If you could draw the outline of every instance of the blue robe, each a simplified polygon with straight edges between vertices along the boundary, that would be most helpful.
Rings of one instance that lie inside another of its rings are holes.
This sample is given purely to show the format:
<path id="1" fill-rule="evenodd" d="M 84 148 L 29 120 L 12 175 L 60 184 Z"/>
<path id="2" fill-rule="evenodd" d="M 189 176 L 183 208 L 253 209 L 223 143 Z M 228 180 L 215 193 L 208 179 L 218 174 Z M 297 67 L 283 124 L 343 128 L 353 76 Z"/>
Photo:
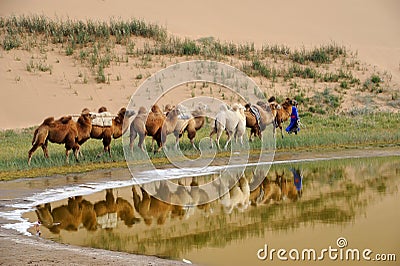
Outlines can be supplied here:
<path id="1" fill-rule="evenodd" d="M 301 129 L 298 126 L 298 112 L 296 107 L 294 106 L 292 106 L 292 111 L 290 123 L 286 130 L 288 133 L 293 132 L 297 134 L 297 132 Z"/>

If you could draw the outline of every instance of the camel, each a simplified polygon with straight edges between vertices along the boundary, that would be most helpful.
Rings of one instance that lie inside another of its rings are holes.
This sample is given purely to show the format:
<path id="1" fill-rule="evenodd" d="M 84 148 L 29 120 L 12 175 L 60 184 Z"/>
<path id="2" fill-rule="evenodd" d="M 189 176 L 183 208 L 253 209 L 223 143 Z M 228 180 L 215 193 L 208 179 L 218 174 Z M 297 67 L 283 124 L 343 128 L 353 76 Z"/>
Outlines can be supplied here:
<path id="1" fill-rule="evenodd" d="M 77 122 L 73 121 L 71 116 L 64 116 L 57 120 L 52 117 L 46 118 L 42 124 L 35 130 L 32 142 L 32 147 L 28 153 L 28 165 L 30 165 L 32 156 L 38 147 L 42 147 L 44 155 L 47 159 L 49 156 L 47 147 L 49 141 L 53 143 L 65 144 L 66 152 L 66 161 L 68 164 L 70 150 L 73 150 L 76 159 L 78 162 L 78 155 L 80 147 L 79 142 L 84 143 L 88 138 L 89 133 L 91 129 L 91 121 L 94 117 L 87 108 L 84 108 Z"/>
<path id="2" fill-rule="evenodd" d="M 278 183 L 277 185 L 277 182 L 272 182 L 266 177 L 265 185 L 265 189 L 264 196 L 261 202 L 264 204 L 272 202 L 270 201 L 276 202 L 280 201 L 282 198 L 282 192 L 280 187 Z"/>
<path id="3" fill-rule="evenodd" d="M 179 139 L 183 136 L 184 132 L 187 132 L 187 135 L 193 148 L 197 150 L 197 149 L 194 143 L 194 139 L 198 130 L 199 130 L 204 126 L 205 122 L 205 113 L 207 106 L 201 102 L 196 106 L 195 110 L 191 112 L 192 117 L 188 119 L 179 119 L 175 128 L 174 133 L 176 140 L 175 149 L 177 149 L 179 144 Z"/>
<path id="4" fill-rule="evenodd" d="M 99 201 L 94 204 L 94 210 L 98 219 L 105 223 L 107 219 L 111 221 L 114 217 L 115 223 L 118 218 L 122 220 L 128 227 L 130 227 L 141 220 L 135 217 L 134 210 L 131 204 L 123 198 L 119 197 L 115 199 L 112 189 L 106 189 L 106 195 L 105 200 Z M 105 227 L 114 227 L 108 225 Z"/>
<path id="5" fill-rule="evenodd" d="M 282 198 L 283 200 L 288 199 L 292 201 L 297 201 L 300 196 L 294 184 L 286 179 L 284 176 L 284 170 L 279 176 L 278 172 L 275 172 L 276 178 L 276 182 L 281 189 L 282 193 Z"/>
<path id="6" fill-rule="evenodd" d="M 234 104 L 232 110 L 229 110 L 226 104 L 222 104 L 219 111 L 216 116 L 214 126 L 209 136 L 212 146 L 212 135 L 217 134 L 216 140 L 218 149 L 220 149 L 219 141 L 223 131 L 225 130 L 228 136 L 224 149 L 226 150 L 229 143 L 233 137 L 241 139 L 241 142 L 244 132 L 242 129 L 246 119 L 243 115 L 241 111 L 244 108 L 238 104 Z"/>
<path id="7" fill-rule="evenodd" d="M 147 193 L 142 187 L 140 188 L 142 196 L 141 198 L 134 186 L 132 188 L 134 205 L 135 209 L 142 217 L 146 225 L 151 225 L 154 217 L 156 220 L 158 225 L 164 224 L 168 216 L 172 211 L 173 205 L 160 200 L 157 198 Z M 164 193 L 169 193 L 169 189 L 162 188 L 165 190 Z"/>
<path id="8" fill-rule="evenodd" d="M 245 112 L 246 118 L 246 127 L 251 128 L 250 135 L 250 141 L 252 141 L 254 136 L 262 137 L 262 133 L 268 125 L 274 122 L 277 111 L 277 104 L 269 101 L 275 98 L 270 97 L 268 104 L 259 101 L 256 105 L 246 104 L 245 107 L 246 108 Z M 256 112 L 259 114 L 259 122 L 257 116 L 253 113 Z M 275 128 L 274 126 L 273 131 L 275 137 Z"/>
<path id="9" fill-rule="evenodd" d="M 167 117 L 164 115 L 161 110 L 157 105 L 152 106 L 152 111 L 149 115 L 146 122 L 146 130 L 148 135 L 153 137 L 153 140 L 157 141 L 158 149 L 153 153 L 159 152 L 165 144 L 167 136 L 173 132 L 175 128 L 178 121 L 178 116 L 180 113 L 179 107 L 176 107 L 169 112 Z"/>
<path id="10" fill-rule="evenodd" d="M 243 211 L 248 208 L 250 201 L 250 187 L 247 178 L 243 175 L 230 189 L 227 193 L 227 184 L 224 183 L 227 181 L 219 180 L 219 183 L 214 183 L 216 184 L 216 188 L 220 196 L 219 200 L 223 208 L 224 212 L 229 214 L 232 213 L 233 209 L 237 208 L 239 211 Z"/>
<path id="11" fill-rule="evenodd" d="M 274 127 L 277 128 L 279 127 L 281 132 L 281 136 L 283 139 L 283 133 L 282 126 L 283 122 L 287 121 L 290 117 L 292 112 L 292 107 L 293 103 L 291 99 L 290 98 L 286 98 L 285 102 L 280 105 L 280 108 L 277 109 L 277 114 L 276 114 Z"/>
<path id="12" fill-rule="evenodd" d="M 134 119 L 130 125 L 130 150 L 133 151 L 134 143 L 135 138 L 139 135 L 139 139 L 138 146 L 144 153 L 144 149 L 143 144 L 147 133 L 146 130 L 146 124 L 147 112 L 146 108 L 142 106 L 142 107 L 139 108 L 137 116 Z"/>
<path id="13" fill-rule="evenodd" d="M 147 135 L 152 137 L 152 149 L 155 153 L 160 151 L 165 143 L 167 135 L 172 133 L 174 130 L 178 121 L 178 116 L 180 112 L 178 108 L 173 108 L 168 114 L 168 116 L 166 116 L 158 105 L 152 105 L 151 112 L 147 115 L 146 108 L 141 107 L 138 114 L 132 122 L 130 126 L 130 148 L 133 152 L 134 141 L 138 134 L 139 136 L 139 141 L 138 145 L 141 150 L 144 151 L 143 144 L 145 136 Z M 158 149 L 154 151 L 154 139 L 158 145 Z"/>
<path id="14" fill-rule="evenodd" d="M 108 127 L 92 126 L 92 131 L 91 129 L 90 137 L 96 139 L 102 139 L 104 148 L 103 152 L 99 153 L 98 157 L 102 156 L 107 151 L 111 159 L 111 140 L 120 138 L 127 129 L 128 121 L 129 123 L 129 118 L 135 114 L 135 112 L 131 110 L 126 110 L 126 108 L 121 108 L 116 117 L 112 119 L 112 125 Z M 106 111 L 106 107 L 103 107 L 98 110 L 101 111 Z"/>
<path id="15" fill-rule="evenodd" d="M 74 198 L 79 201 L 82 208 L 82 223 L 85 228 L 90 231 L 95 231 L 97 228 L 97 218 L 96 214 L 94 210 L 94 205 L 90 202 L 82 198 L 82 196 L 78 196 Z"/>
<path id="16" fill-rule="evenodd" d="M 253 176 L 252 181 L 260 179 L 258 178 L 263 178 L 261 183 L 255 188 L 250 192 L 250 194 L 249 199 L 252 206 L 257 206 L 263 200 L 265 193 L 265 191 L 269 183 L 269 182 L 268 178 L 265 177 L 262 172 L 253 172 Z"/>
<path id="17" fill-rule="evenodd" d="M 57 207 L 52 210 L 50 203 L 47 203 L 43 206 L 37 206 L 35 211 L 37 215 L 39 221 L 53 233 L 59 234 L 61 229 L 72 231 L 77 231 L 79 226 L 82 221 L 82 208 L 80 203 L 78 199 L 72 198 L 68 198 L 68 204 Z"/>
<path id="18" fill-rule="evenodd" d="M 203 189 L 199 187 L 199 185 L 195 177 L 193 177 L 190 185 L 191 189 L 190 193 L 191 197 L 193 200 L 193 205 L 198 207 L 197 208 L 204 211 L 207 215 L 211 212 L 212 212 L 211 207 L 211 205 L 208 193 Z"/>

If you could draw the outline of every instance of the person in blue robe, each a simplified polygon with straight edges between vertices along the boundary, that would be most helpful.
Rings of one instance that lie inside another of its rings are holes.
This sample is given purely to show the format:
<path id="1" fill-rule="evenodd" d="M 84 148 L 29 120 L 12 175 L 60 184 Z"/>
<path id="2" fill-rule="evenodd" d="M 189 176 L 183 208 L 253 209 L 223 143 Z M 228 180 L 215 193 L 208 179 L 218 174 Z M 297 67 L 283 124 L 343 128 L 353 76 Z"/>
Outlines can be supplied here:
<path id="1" fill-rule="evenodd" d="M 289 134 L 293 133 L 297 134 L 298 131 L 300 131 L 299 123 L 299 119 L 298 110 L 297 108 L 298 104 L 296 100 L 292 100 L 292 111 L 291 115 L 290 122 L 289 126 L 286 128 L 286 132 Z"/>

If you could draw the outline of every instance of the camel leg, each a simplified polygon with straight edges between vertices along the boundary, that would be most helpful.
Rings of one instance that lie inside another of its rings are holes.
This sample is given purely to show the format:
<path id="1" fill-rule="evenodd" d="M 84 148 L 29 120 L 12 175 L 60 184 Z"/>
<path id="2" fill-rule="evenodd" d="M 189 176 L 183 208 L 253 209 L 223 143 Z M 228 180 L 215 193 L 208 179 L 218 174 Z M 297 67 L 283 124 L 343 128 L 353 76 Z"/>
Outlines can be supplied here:
<path id="1" fill-rule="evenodd" d="M 48 139 L 46 139 L 44 143 L 43 145 L 42 143 L 42 149 L 45 157 L 48 158 L 49 158 L 48 149 L 47 150 L 48 143 Z"/>
<path id="2" fill-rule="evenodd" d="M 140 197 L 136 191 L 137 190 L 133 187 L 132 186 L 133 201 L 135 210 L 137 211 L 135 212 L 139 212 L 140 206 L 140 201 L 141 203 Z"/>
<path id="3" fill-rule="evenodd" d="M 98 154 L 97 157 L 101 157 L 105 154 L 104 153 L 108 152 L 109 154 L 110 159 L 111 157 L 111 152 L 110 148 L 111 140 L 111 136 L 105 136 L 103 139 L 103 151 Z"/>
<path id="4" fill-rule="evenodd" d="M 174 133 L 176 140 L 175 146 L 175 150 L 178 150 L 179 144 L 179 133 L 175 134 L 177 133 Z"/>
<path id="5" fill-rule="evenodd" d="M 230 133 L 227 132 L 228 138 L 226 143 L 224 147 L 225 150 L 227 150 L 228 145 L 232 138 L 232 135 L 234 134 Z"/>
<path id="6" fill-rule="evenodd" d="M 131 152 L 133 152 L 134 144 L 134 140 L 136 139 L 137 135 L 137 131 L 133 129 L 132 130 L 130 134 L 130 148 Z"/>
<path id="7" fill-rule="evenodd" d="M 217 146 L 219 150 L 221 149 L 220 146 L 220 140 L 223 130 L 219 130 L 217 133 L 217 139 L 216 137 Z"/>
<path id="8" fill-rule="evenodd" d="M 77 162 L 79 162 L 79 154 L 81 153 L 80 148 L 81 147 L 77 144 L 71 149 L 73 150 L 76 161 Z"/>
<path id="9" fill-rule="evenodd" d="M 145 151 L 143 145 L 145 138 L 145 134 L 140 134 L 139 132 L 139 141 L 138 146 L 143 152 Z"/>
<path id="10" fill-rule="evenodd" d="M 212 149 L 213 146 L 212 137 L 216 132 L 214 128 L 210 133 L 209 135 L 210 141 L 210 146 Z"/>
<path id="11" fill-rule="evenodd" d="M 69 157 L 70 149 L 67 148 L 66 151 L 66 164 L 69 164 Z"/>
<path id="12" fill-rule="evenodd" d="M 37 146 L 36 142 L 30 150 L 29 149 L 28 156 L 28 165 L 30 165 L 32 156 L 35 151 L 36 151 L 39 146 L 38 144 Z"/>
<path id="13" fill-rule="evenodd" d="M 199 150 L 198 149 L 195 145 L 194 142 L 194 138 L 193 138 L 191 139 L 190 140 L 190 141 L 192 145 L 192 146 L 195 150 Z"/>

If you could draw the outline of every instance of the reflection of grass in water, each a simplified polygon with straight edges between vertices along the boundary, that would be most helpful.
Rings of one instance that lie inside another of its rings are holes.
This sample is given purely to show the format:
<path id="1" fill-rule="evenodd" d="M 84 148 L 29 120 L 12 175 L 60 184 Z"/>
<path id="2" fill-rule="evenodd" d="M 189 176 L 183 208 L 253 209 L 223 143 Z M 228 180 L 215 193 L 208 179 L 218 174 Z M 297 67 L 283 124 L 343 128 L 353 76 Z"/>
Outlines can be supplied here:
<path id="1" fill-rule="evenodd" d="M 216 207 L 213 214 L 208 217 L 200 217 L 194 225 L 191 221 L 182 221 L 178 229 L 170 230 L 168 223 L 161 228 L 157 226 L 149 227 L 150 231 L 145 236 L 141 236 L 132 229 L 132 234 L 125 235 L 114 234 L 103 241 L 95 241 L 98 248 L 105 248 L 110 245 L 115 249 L 120 243 L 124 243 L 125 251 L 144 254 L 155 254 L 159 256 L 178 259 L 194 248 L 199 249 L 203 247 L 215 247 L 222 248 L 237 240 L 264 236 L 267 231 L 282 231 L 286 232 L 307 224 L 314 225 L 319 223 L 330 224 L 341 224 L 353 221 L 359 213 L 363 213 L 371 201 L 377 200 L 376 193 L 380 191 L 382 186 L 389 186 L 399 180 L 384 177 L 383 175 L 371 170 L 377 168 L 384 162 L 391 169 L 390 176 L 394 175 L 399 162 L 395 156 L 393 160 L 382 158 L 355 160 L 338 160 L 331 162 L 310 163 L 303 166 L 308 173 L 315 172 L 316 167 L 321 179 L 309 180 L 305 176 L 304 197 L 296 203 L 291 202 L 251 207 L 244 212 L 235 211 L 229 215 L 221 214 Z M 312 182 L 321 186 L 329 182 L 328 176 L 335 170 L 345 173 L 344 167 L 351 167 L 355 169 L 366 168 L 362 171 L 370 173 L 354 180 L 348 179 L 345 174 L 339 179 L 334 180 L 330 191 L 312 196 L 307 189 L 308 184 Z M 103 242 L 107 242 L 107 245 L 99 245 Z M 287 166 L 280 166 L 280 168 L 286 168 Z"/>

